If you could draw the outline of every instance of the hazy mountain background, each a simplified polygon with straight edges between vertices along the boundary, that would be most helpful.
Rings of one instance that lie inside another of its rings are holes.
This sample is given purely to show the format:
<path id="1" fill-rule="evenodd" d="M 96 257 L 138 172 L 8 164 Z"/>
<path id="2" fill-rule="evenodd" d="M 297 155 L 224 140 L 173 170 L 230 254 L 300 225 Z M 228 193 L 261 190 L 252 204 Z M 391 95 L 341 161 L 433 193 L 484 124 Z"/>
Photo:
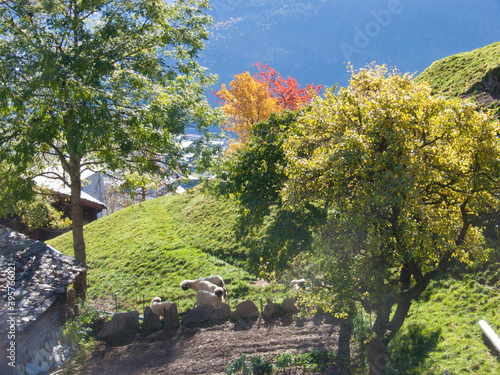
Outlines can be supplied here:
<path id="1" fill-rule="evenodd" d="M 475 49 L 500 40 L 500 0 L 301 0 L 295 1 L 273 0 L 213 0 L 211 13 L 215 22 L 207 48 L 201 56 L 201 62 L 215 74 L 219 75 L 219 82 L 214 89 L 219 89 L 221 84 L 230 82 L 234 75 L 248 70 L 252 73 L 256 70 L 251 64 L 257 61 L 270 64 L 285 76 L 294 76 L 302 86 L 312 83 L 330 86 L 335 84 L 346 85 L 349 77 L 346 68 L 348 61 L 357 69 L 371 62 L 396 67 L 401 71 L 419 74 L 434 61 L 454 54 Z M 215 103 L 213 95 L 208 93 L 210 102 Z"/>

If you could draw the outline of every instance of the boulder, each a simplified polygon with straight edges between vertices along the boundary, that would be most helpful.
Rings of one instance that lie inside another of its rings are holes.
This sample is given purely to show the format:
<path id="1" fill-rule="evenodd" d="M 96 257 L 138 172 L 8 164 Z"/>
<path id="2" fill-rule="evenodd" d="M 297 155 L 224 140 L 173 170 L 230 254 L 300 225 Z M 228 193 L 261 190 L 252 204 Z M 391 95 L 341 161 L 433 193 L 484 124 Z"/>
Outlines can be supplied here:
<path id="1" fill-rule="evenodd" d="M 244 319 L 254 317 L 258 317 L 259 315 L 259 311 L 255 303 L 249 300 L 248 300 L 241 302 L 236 306 L 236 310 L 231 313 L 230 316 L 231 319 Z"/>
<path id="2" fill-rule="evenodd" d="M 222 303 L 220 307 L 212 312 L 210 318 L 210 320 L 225 320 L 230 318 L 231 310 L 229 305 L 225 303 Z"/>
<path id="3" fill-rule="evenodd" d="M 164 313 L 164 329 L 174 328 L 179 326 L 180 325 L 180 321 L 178 313 L 177 305 L 173 302 L 168 310 L 167 308 Z"/>
<path id="4" fill-rule="evenodd" d="M 143 329 L 147 331 L 149 330 L 153 330 L 160 329 L 162 326 L 161 321 L 158 315 L 155 314 L 150 307 L 151 306 L 146 306 L 144 310 L 144 312 Z"/>
<path id="5" fill-rule="evenodd" d="M 262 314 L 265 317 L 269 317 L 277 313 L 278 309 L 278 306 L 268 298 L 267 301 L 267 305 L 265 306 L 263 311 Z"/>
<path id="6" fill-rule="evenodd" d="M 281 307 L 286 313 L 290 313 L 295 314 L 299 312 L 300 310 L 297 308 L 295 304 L 295 300 L 291 298 L 287 298 L 283 300 Z"/>
<path id="7" fill-rule="evenodd" d="M 196 306 L 196 307 L 188 311 L 182 320 L 182 324 L 187 324 L 200 323 L 206 321 L 210 319 L 211 315 L 215 310 L 216 309 L 212 306 Z"/>
<path id="8" fill-rule="evenodd" d="M 128 338 L 133 335 L 138 331 L 139 327 L 139 311 L 132 311 L 128 312 L 114 314 L 111 320 L 106 322 L 102 328 L 97 335 L 97 338 L 105 341 L 119 339 L 124 339 Z"/>

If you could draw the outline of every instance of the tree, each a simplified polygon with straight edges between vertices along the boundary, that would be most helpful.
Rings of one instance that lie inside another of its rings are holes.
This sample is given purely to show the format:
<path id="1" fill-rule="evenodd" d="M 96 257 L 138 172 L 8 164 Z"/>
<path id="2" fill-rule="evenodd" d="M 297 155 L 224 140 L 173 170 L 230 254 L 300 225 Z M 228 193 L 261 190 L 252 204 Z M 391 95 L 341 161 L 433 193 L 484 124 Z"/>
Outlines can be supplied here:
<path id="1" fill-rule="evenodd" d="M 384 67 L 376 66 L 353 72 L 349 87 L 337 91 L 327 90 L 324 98 L 317 98 L 309 110 L 298 121 L 284 145 L 288 180 L 283 191 L 285 203 L 291 206 L 301 206 L 306 202 L 319 202 L 328 208 L 329 216 L 322 231 L 324 240 L 322 267 L 324 272 L 342 263 L 350 270 L 345 276 L 355 293 L 347 293 L 348 299 L 356 298 L 367 311 L 373 311 L 376 315 L 368 345 L 368 362 L 371 374 L 385 374 L 387 369 L 387 346 L 403 324 L 413 301 L 426 289 L 433 278 L 447 273 L 454 260 L 469 263 L 482 260 L 486 253 L 481 225 L 476 214 L 486 207 L 498 207 L 500 203 L 500 124 L 487 115 L 478 113 L 473 105 L 465 101 L 431 96 L 428 84 L 416 84 L 410 75 L 390 72 Z M 324 273 L 325 287 L 329 285 L 328 274 Z M 343 289 L 336 285 L 337 293 Z"/>
<path id="2" fill-rule="evenodd" d="M 26 186 L 21 176 L 13 176 L 14 167 L 9 165 L 4 161 L 0 161 L 0 218 L 7 219 L 14 230 L 27 233 L 35 229 L 42 227 L 56 230 L 65 228 L 69 226 L 69 221 L 63 218 L 63 213 L 57 210 L 53 205 L 54 201 L 53 193 L 41 187 L 36 187 L 37 193 L 33 195 L 35 186 Z M 8 179 L 12 181 L 11 185 L 4 182 Z"/>
<path id="3" fill-rule="evenodd" d="M 203 96 L 203 91 L 214 81 L 196 61 L 197 54 L 202 48 L 211 19 L 205 13 L 209 3 L 204 0 L 178 0 L 174 2 L 133 0 L 107 1 L 88 1 L 61 0 L 57 1 L 4 1 L 0 3 L 1 40 L 0 95 L 1 120 L 0 135 L 0 160 L 13 168 L 2 182 L 6 193 L 22 180 L 26 196 L 33 190 L 35 177 L 40 175 L 59 180 L 71 189 L 71 209 L 75 257 L 85 265 L 86 260 L 81 201 L 81 173 L 88 168 L 111 174 L 115 171 L 157 174 L 165 177 L 185 171 L 190 167 L 182 162 L 183 155 L 196 149 L 208 155 L 200 142 L 187 149 L 181 148 L 180 141 L 187 127 L 194 127 L 206 135 L 209 124 L 220 121 Z M 85 299 L 86 277 L 84 273 L 74 282 L 77 295 Z"/>
<path id="4" fill-rule="evenodd" d="M 259 71 L 255 75 L 260 82 L 267 82 L 269 86 L 269 90 L 272 96 L 276 98 L 279 106 L 283 109 L 296 110 L 310 103 L 314 96 L 318 95 L 322 85 L 315 86 L 314 84 L 307 85 L 306 88 L 300 88 L 298 83 L 295 78 L 288 76 L 286 80 L 282 78 L 281 74 L 267 64 L 263 65 L 260 61 L 255 63 Z"/>
<path id="5" fill-rule="evenodd" d="M 229 119 L 224 129 L 236 133 L 237 139 L 229 144 L 229 148 L 233 151 L 241 146 L 249 139 L 251 129 L 256 123 L 267 120 L 273 112 L 278 113 L 284 110 L 296 110 L 308 104 L 321 88 L 321 84 L 317 88 L 312 84 L 301 89 L 294 77 L 288 77 L 285 81 L 275 69 L 257 62 L 255 64 L 259 71 L 252 77 L 248 71 L 235 76 L 235 80 L 231 81 L 229 91 L 223 83 L 221 90 L 214 93 Z"/>
<path id="6" fill-rule="evenodd" d="M 252 126 L 258 122 L 268 119 L 272 112 L 280 111 L 276 101 L 270 94 L 267 83 L 259 81 L 251 76 L 249 72 L 245 72 L 235 76 L 235 80 L 231 81 L 229 90 L 223 83 L 221 90 L 214 93 L 220 101 L 223 110 L 228 117 L 228 121 L 223 127 L 224 129 L 235 133 L 237 137 L 236 140 L 229 143 L 229 149 L 234 151 L 248 140 Z"/>
<path id="7" fill-rule="evenodd" d="M 279 114 L 275 113 L 267 120 L 259 122 L 252 127 L 248 141 L 234 152 L 224 157 L 214 174 L 218 176 L 214 186 L 214 192 L 236 200 L 240 210 L 236 227 L 236 234 L 251 250 L 248 255 L 248 267 L 255 274 L 267 279 L 279 278 L 288 270 L 299 263 L 300 277 L 308 276 L 310 280 L 318 281 L 320 285 L 315 285 L 315 298 L 309 298 L 315 309 L 330 313 L 336 313 L 340 325 L 338 355 L 339 359 L 350 358 L 350 341 L 353 329 L 352 322 L 344 312 L 353 304 L 349 303 L 347 307 L 342 305 L 355 290 L 347 285 L 345 276 L 350 270 L 348 252 L 334 268 L 330 263 L 327 272 L 318 259 L 312 266 L 310 258 L 314 239 L 314 232 L 323 225 L 326 217 L 326 209 L 306 201 L 302 207 L 292 207 L 284 205 L 281 193 L 288 179 L 286 174 L 287 164 L 283 145 L 291 134 L 291 130 L 300 117 L 300 111 L 286 111 Z M 320 280 L 315 277 L 320 274 L 327 276 Z M 332 282 L 333 276 L 339 279 L 338 283 Z M 332 288 L 339 285 L 335 294 Z M 304 258 L 304 262 L 296 261 Z M 307 270 L 304 263 L 308 265 Z"/>

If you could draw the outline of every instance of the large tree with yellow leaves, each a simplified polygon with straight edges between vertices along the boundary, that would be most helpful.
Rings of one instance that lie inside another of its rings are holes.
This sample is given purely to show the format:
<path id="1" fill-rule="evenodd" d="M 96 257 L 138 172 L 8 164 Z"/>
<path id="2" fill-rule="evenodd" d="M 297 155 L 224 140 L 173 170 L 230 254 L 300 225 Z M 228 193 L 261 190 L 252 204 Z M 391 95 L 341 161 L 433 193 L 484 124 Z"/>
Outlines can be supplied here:
<path id="1" fill-rule="evenodd" d="M 500 203 L 500 124 L 485 114 L 478 113 L 472 104 L 464 101 L 431 96 L 429 85 L 415 83 L 410 75 L 390 72 L 384 67 L 375 66 L 354 72 L 348 87 L 337 91 L 327 90 L 323 98 L 317 98 L 310 109 L 297 121 L 284 145 L 288 180 L 283 192 L 286 205 L 299 207 L 308 202 L 319 203 L 329 211 L 328 223 L 322 230 L 322 253 L 318 254 L 320 278 L 314 290 L 314 298 L 323 299 L 344 297 L 343 312 L 348 314 L 353 299 L 360 301 L 366 310 L 376 314 L 368 344 L 368 364 L 372 375 L 385 374 L 387 369 L 387 346 L 404 322 L 413 301 L 428 287 L 430 280 L 447 272 L 452 261 L 472 262 L 481 259 L 487 253 L 477 213 L 498 208 Z"/>

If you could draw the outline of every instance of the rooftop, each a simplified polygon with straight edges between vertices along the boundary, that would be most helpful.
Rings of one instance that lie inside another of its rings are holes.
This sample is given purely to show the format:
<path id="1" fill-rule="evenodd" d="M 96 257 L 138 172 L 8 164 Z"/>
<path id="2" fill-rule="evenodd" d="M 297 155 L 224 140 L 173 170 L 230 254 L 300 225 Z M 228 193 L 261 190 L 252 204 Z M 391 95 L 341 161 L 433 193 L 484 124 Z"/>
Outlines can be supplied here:
<path id="1" fill-rule="evenodd" d="M 76 276 L 87 268 L 73 258 L 63 254 L 43 242 L 31 239 L 27 236 L 0 225 L 0 337 L 6 336 L 8 318 L 15 317 L 16 321 L 16 332 L 21 332 L 42 313 L 46 311 L 59 296 L 65 292 L 67 286 L 72 283 Z"/>

